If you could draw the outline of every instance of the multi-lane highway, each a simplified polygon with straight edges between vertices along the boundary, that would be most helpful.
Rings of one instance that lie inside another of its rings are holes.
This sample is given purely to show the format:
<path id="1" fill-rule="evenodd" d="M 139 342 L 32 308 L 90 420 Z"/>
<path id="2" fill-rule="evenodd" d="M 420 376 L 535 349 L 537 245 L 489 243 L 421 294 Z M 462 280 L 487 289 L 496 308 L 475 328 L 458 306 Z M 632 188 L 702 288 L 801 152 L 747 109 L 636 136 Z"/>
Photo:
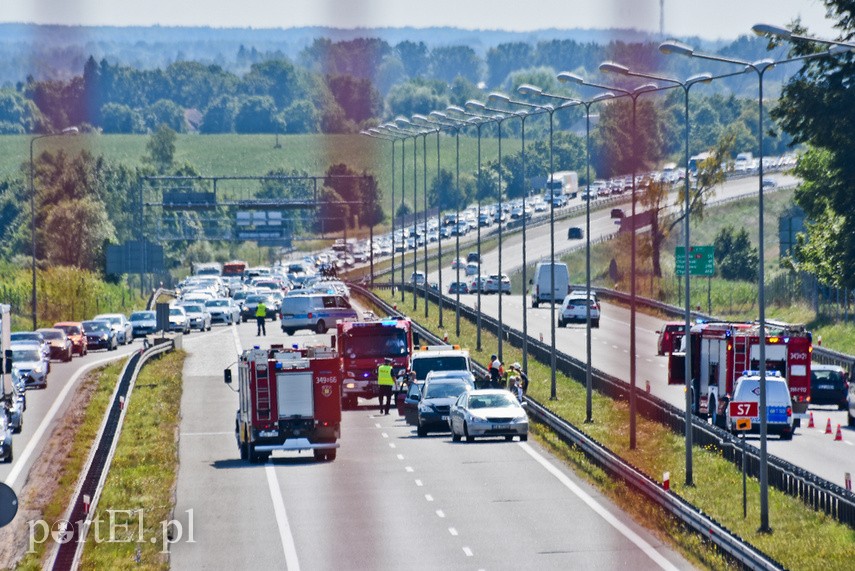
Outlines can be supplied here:
<path id="1" fill-rule="evenodd" d="M 141 347 L 141 341 L 119 347 L 117 351 L 94 351 L 81 358 L 76 356 L 68 363 L 52 361 L 46 389 L 29 390 L 26 394 L 27 404 L 22 432 L 13 436 L 14 458 L 12 464 L 0 464 L 0 479 L 19 493 L 22 489 L 33 462 L 39 455 L 59 420 L 65 413 L 80 379 L 89 371 L 97 367 L 124 357 Z"/>
<path id="2" fill-rule="evenodd" d="M 192 509 L 193 543 L 181 541 L 172 546 L 171 565 L 176 569 L 260 567 L 298 569 L 435 569 L 584 568 L 683 569 L 692 567 L 533 443 L 503 442 L 452 443 L 448 434 L 421 438 L 396 415 L 380 416 L 365 400 L 358 410 L 344 412 L 341 445 L 335 462 L 317 464 L 308 453 L 275 453 L 266 465 L 251 465 L 239 459 L 233 431 L 237 397 L 223 382 L 222 370 L 236 362 L 238 352 L 255 344 L 328 343 L 330 337 L 305 334 L 287 337 L 271 326 L 266 337 L 257 337 L 252 323 L 187 338 L 184 345 L 189 354 L 184 369 L 176 518 L 184 522 L 185 538 Z"/>
<path id="3" fill-rule="evenodd" d="M 816 426 L 813 430 L 802 425 L 792 441 L 780 441 L 773 437 L 769 439 L 769 452 L 842 486 L 845 472 L 855 473 L 855 455 L 850 452 L 855 444 L 855 434 L 846 427 L 846 413 L 825 408 L 812 409 Z M 592 330 L 592 367 L 629 381 L 629 309 L 604 302 L 599 329 Z M 646 381 L 650 381 L 652 393 L 681 408 L 685 405 L 683 386 L 667 386 L 667 357 L 657 357 L 656 333 L 664 321 L 639 312 L 637 318 L 637 384 L 644 391 Z M 585 361 L 585 325 L 572 325 L 557 331 L 557 349 Z M 533 309 L 527 299 L 529 335 L 549 340 L 551 325 L 549 306 Z M 531 231 L 527 245 L 527 263 L 549 257 L 548 225 Z M 523 296 L 516 294 L 502 297 L 503 323 L 522 331 Z M 522 264 L 521 237 L 515 235 L 505 242 L 502 252 L 502 270 L 507 273 L 518 270 Z M 757 192 L 757 178 L 730 180 L 717 195 L 719 199 Z M 591 212 L 591 238 L 596 239 L 615 230 L 607 210 Z M 567 245 L 567 227 L 584 225 L 584 216 L 567 219 L 556 225 L 556 250 Z M 481 295 L 481 307 L 484 314 L 498 317 L 499 297 Z M 484 254 L 483 274 L 497 271 L 499 252 L 494 249 Z M 844 429 L 844 441 L 838 442 L 824 432 L 829 417 L 835 430 L 839 423 Z M 456 271 L 443 264 L 443 283 L 450 283 L 456 276 Z M 461 303 L 477 307 L 477 295 L 461 295 Z M 790 184 L 792 179 L 779 175 L 781 184 Z M 574 247 L 584 247 L 584 242 L 575 241 Z M 757 437 L 749 437 L 748 441 L 757 443 Z M 435 280 L 439 277 L 434 273 L 429 279 Z"/>

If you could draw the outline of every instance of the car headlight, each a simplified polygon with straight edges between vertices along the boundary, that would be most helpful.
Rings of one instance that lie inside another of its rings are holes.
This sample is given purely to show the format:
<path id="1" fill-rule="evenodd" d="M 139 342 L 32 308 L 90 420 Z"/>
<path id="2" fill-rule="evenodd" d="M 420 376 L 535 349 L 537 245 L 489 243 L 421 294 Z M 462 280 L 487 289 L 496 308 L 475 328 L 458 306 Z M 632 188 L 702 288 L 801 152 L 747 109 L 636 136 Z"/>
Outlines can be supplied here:
<path id="1" fill-rule="evenodd" d="M 33 371 L 36 373 L 41 374 L 43 370 L 42 365 L 38 365 L 34 367 Z"/>
<path id="2" fill-rule="evenodd" d="M 482 422 L 486 422 L 486 418 L 469 412 L 468 414 L 470 422 L 471 421 Z"/>
<path id="3" fill-rule="evenodd" d="M 522 415 L 513 419 L 512 423 L 518 423 L 527 422 L 528 420 L 527 416 L 526 415 Z"/>

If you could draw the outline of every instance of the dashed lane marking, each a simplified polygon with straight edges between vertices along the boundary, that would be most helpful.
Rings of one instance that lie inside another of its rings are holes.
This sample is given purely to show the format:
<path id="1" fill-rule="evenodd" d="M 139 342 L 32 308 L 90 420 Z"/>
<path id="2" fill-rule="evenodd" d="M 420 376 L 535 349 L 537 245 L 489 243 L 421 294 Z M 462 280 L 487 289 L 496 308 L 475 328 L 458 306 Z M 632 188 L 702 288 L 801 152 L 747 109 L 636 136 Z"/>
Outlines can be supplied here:
<path id="1" fill-rule="evenodd" d="M 469 547 L 465 547 L 465 545 L 462 549 L 464 553 L 467 557 L 471 557 L 474 555 L 472 550 Z"/>
<path id="2" fill-rule="evenodd" d="M 458 536 L 458 532 L 455 528 L 451 527 L 448 528 L 449 533 L 453 536 Z"/>
<path id="3" fill-rule="evenodd" d="M 435 501 L 434 500 L 433 496 L 429 494 L 425 494 L 425 497 L 426 501 L 431 502 Z"/>
<path id="4" fill-rule="evenodd" d="M 416 486 L 421 487 L 423 486 L 423 482 L 419 479 L 416 479 L 415 482 Z"/>
<path id="5" fill-rule="evenodd" d="M 609 511 L 562 472 L 526 443 L 517 444 L 535 460 L 596 513 L 642 551 L 654 562 L 660 567 L 669 571 L 677 571 L 676 567 L 664 557 L 652 546 Z"/>
<path id="6" fill-rule="evenodd" d="M 389 436 L 387 433 L 383 432 L 382 434 L 381 432 L 381 436 L 384 438 L 387 438 L 388 440 Z"/>
<path id="7" fill-rule="evenodd" d="M 405 471 L 410 473 L 414 472 L 414 469 L 410 466 L 406 466 L 405 469 Z"/>
<path id="8" fill-rule="evenodd" d="M 441 510 L 436 510 L 436 515 L 441 518 L 445 518 L 445 513 Z"/>
<path id="9" fill-rule="evenodd" d="M 399 460 L 403 460 L 404 458 L 405 457 L 401 454 L 397 454 L 397 459 Z"/>

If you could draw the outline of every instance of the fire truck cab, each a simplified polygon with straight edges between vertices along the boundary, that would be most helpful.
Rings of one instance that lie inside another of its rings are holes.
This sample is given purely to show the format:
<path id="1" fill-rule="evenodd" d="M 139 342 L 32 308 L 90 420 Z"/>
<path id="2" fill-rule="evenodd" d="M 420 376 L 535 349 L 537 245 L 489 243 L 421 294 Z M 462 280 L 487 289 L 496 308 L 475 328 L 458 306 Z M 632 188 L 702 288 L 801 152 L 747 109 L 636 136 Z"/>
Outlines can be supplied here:
<path id="1" fill-rule="evenodd" d="M 715 424 L 724 427 L 725 409 L 733 393 L 735 383 L 744 370 L 757 370 L 759 366 L 760 339 L 758 323 L 711 322 L 694 325 L 690 333 L 692 360 L 691 367 L 693 412 L 703 418 L 711 418 Z M 811 334 L 802 327 L 770 322 L 766 326 L 765 347 L 766 370 L 771 373 L 776 372 L 786 379 L 792 396 L 795 426 L 799 426 L 799 420 L 805 414 L 810 397 Z M 685 340 L 681 340 L 681 350 L 670 355 L 669 362 L 669 384 L 684 384 Z"/>
<path id="2" fill-rule="evenodd" d="M 243 351 L 238 360 L 238 385 L 239 405 L 235 419 L 235 436 L 241 459 L 254 463 L 265 462 L 275 450 L 292 451 L 313 450 L 315 460 L 335 460 L 340 434 L 341 412 L 341 381 L 338 356 L 334 350 L 327 347 L 311 347 L 304 349 L 287 349 L 280 345 L 272 345 L 270 349 L 255 348 Z M 231 369 L 226 369 L 224 375 L 226 384 L 232 383 Z"/>
<path id="3" fill-rule="evenodd" d="M 373 398 L 378 396 L 377 369 L 388 358 L 392 360 L 393 372 L 396 375 L 404 371 L 409 371 L 413 349 L 413 336 L 411 320 L 405 318 L 399 319 L 392 318 L 380 320 L 366 321 L 342 320 L 337 323 L 337 345 L 340 356 L 343 383 L 342 390 L 343 408 L 348 409 L 356 409 L 359 398 Z"/>

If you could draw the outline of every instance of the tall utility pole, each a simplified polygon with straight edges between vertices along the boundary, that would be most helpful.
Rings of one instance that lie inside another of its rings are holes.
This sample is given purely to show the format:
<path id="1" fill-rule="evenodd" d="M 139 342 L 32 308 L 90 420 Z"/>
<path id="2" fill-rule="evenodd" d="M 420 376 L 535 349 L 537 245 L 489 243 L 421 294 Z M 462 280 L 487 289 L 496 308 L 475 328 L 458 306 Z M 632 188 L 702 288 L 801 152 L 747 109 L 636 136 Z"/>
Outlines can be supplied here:
<path id="1" fill-rule="evenodd" d="M 664 37 L 665 33 L 664 31 L 665 25 L 664 27 L 665 18 L 664 14 L 665 8 L 665 0 L 660 0 L 660 12 L 659 27 L 659 31 L 660 37 Z"/>

